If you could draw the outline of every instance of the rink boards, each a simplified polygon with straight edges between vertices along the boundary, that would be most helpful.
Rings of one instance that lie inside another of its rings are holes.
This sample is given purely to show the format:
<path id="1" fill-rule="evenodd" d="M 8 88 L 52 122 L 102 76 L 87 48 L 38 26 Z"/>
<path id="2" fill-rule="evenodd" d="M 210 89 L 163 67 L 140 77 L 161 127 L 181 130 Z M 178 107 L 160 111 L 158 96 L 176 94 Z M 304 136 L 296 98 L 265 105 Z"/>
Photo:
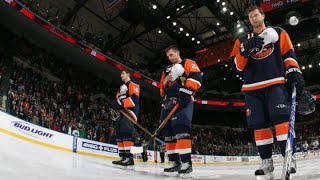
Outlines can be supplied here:
<path id="1" fill-rule="evenodd" d="M 84 155 L 93 156 L 103 158 L 114 159 L 118 158 L 118 149 L 116 145 L 98 142 L 76 137 L 66 134 L 55 131 L 39 126 L 33 124 L 19 119 L 1 111 L 0 112 L 0 131 L 7 134 L 26 141 L 36 144 L 59 150 L 76 153 Z M 192 155 L 192 159 L 193 163 L 198 164 L 205 164 L 228 163 L 235 163 L 252 162 L 256 162 L 260 160 L 258 156 L 220 156 L 198 155 Z M 148 161 L 153 163 L 156 159 L 160 163 L 160 156 L 159 152 L 148 151 Z M 142 158 L 140 154 L 135 154 L 135 159 L 140 162 Z M 274 155 L 272 159 L 282 159 L 281 155 Z M 297 156 L 302 154 L 296 153 Z"/>

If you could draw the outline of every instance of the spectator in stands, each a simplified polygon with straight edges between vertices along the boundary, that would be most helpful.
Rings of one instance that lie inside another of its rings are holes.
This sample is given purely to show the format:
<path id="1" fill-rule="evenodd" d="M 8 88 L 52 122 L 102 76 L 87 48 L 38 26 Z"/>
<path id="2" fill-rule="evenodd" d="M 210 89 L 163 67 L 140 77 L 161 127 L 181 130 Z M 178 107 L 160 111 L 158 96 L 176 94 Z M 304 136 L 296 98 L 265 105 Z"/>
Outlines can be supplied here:
<path id="1" fill-rule="evenodd" d="M 115 95 L 113 87 L 119 87 L 116 85 L 111 85 L 91 74 L 80 72 L 77 68 L 65 63 L 60 59 L 29 43 L 22 39 L 17 41 L 15 46 L 0 46 L 0 74 L 1 92 L 5 82 L 2 77 L 7 76 L 11 79 L 8 82 L 8 89 L 3 93 L 7 95 L 6 111 L 10 114 L 32 123 L 64 133 L 72 134 L 73 131 L 78 130 L 79 137 L 97 141 L 102 140 L 114 144 L 116 143 L 113 128 L 113 121 L 110 120 L 108 112 L 110 100 L 114 98 L 107 95 L 110 94 Z M 256 148 L 251 137 L 250 132 L 246 129 L 239 130 L 225 127 L 205 127 L 193 126 L 192 130 L 193 138 L 193 153 L 198 154 L 221 155 L 257 155 Z M 320 112 L 316 112 L 308 116 L 308 123 L 303 120 L 303 124 L 296 127 L 297 142 L 306 140 L 310 142 L 312 138 L 320 136 Z M 160 112 L 154 111 L 154 106 L 142 106 L 150 101 L 141 99 L 141 109 L 138 122 L 152 133 L 158 127 L 157 120 Z M 138 129 L 140 139 L 149 139 L 149 136 Z M 278 152 L 279 148 L 275 146 L 272 151 Z M 297 123 L 299 123 L 299 119 L 307 117 L 297 116 Z"/>
<path id="2" fill-rule="evenodd" d="M 73 130 L 72 133 L 73 136 L 79 137 L 80 135 L 78 128 L 78 126 L 76 125 Z"/>
<path id="3" fill-rule="evenodd" d="M 107 141 L 107 140 L 104 134 L 103 133 L 99 141 L 99 142 L 106 143 Z"/>

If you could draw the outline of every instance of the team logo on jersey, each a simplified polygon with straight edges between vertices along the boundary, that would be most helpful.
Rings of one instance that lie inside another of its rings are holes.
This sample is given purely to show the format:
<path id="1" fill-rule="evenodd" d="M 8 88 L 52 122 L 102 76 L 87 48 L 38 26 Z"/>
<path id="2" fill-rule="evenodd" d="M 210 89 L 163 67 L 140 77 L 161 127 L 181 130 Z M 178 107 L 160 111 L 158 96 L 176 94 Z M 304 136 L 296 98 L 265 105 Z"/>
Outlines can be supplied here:
<path id="1" fill-rule="evenodd" d="M 276 107 L 280 109 L 281 109 L 288 107 L 284 104 L 278 104 Z"/>
<path id="2" fill-rule="evenodd" d="M 134 87 L 134 92 L 137 93 L 138 93 L 139 89 L 138 87 Z"/>
<path id="3" fill-rule="evenodd" d="M 261 51 L 252 53 L 251 56 L 254 59 L 258 60 L 263 59 L 267 57 L 273 53 L 274 49 L 274 44 L 272 43 L 269 44 L 263 47 Z"/>
<path id="4" fill-rule="evenodd" d="M 194 71 L 200 71 L 200 70 L 196 64 L 191 64 L 191 69 Z"/>
<path id="5" fill-rule="evenodd" d="M 251 115 L 251 111 L 248 107 L 248 109 L 246 109 L 246 116 L 249 117 Z"/>

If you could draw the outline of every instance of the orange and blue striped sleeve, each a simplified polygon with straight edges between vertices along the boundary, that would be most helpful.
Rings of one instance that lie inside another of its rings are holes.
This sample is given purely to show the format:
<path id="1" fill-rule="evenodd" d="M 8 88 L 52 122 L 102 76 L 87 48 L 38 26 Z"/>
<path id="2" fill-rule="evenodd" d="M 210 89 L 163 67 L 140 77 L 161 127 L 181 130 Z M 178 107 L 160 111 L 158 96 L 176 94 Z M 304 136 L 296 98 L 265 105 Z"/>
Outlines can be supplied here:
<path id="1" fill-rule="evenodd" d="M 234 44 L 233 50 L 232 51 L 230 55 L 230 60 L 232 64 L 232 66 L 236 68 L 239 71 L 243 71 L 246 66 L 248 62 L 248 58 L 245 57 L 240 54 L 240 41 L 241 40 L 237 39 Z"/>
<path id="2" fill-rule="evenodd" d="M 280 49 L 282 58 L 284 63 L 285 69 L 287 69 L 290 67 L 300 68 L 298 64 L 297 58 L 291 41 L 289 36 L 286 32 L 285 30 L 281 29 L 280 32 Z"/>
<path id="3" fill-rule="evenodd" d="M 185 84 L 184 86 L 189 89 L 194 91 L 192 92 L 194 92 L 200 88 L 201 87 L 202 79 L 202 74 L 198 66 L 195 61 L 188 59 L 186 59 L 184 66 L 185 75 L 187 76 L 186 79 Z"/>

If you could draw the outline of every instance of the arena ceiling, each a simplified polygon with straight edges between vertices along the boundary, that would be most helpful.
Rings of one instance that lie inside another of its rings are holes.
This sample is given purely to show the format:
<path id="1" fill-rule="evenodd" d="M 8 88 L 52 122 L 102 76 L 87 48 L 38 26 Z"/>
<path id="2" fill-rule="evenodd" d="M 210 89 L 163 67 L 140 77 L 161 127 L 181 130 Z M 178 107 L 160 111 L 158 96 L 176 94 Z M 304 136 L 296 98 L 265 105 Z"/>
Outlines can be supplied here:
<path id="1" fill-rule="evenodd" d="M 261 0 L 137 0 L 22 0 L 26 4 L 40 15 L 71 34 L 105 53 L 113 56 L 123 63 L 155 79 L 159 77 L 160 70 L 168 64 L 163 49 L 169 45 L 177 44 L 182 51 L 183 57 L 193 57 L 195 52 L 204 48 L 210 47 L 219 42 L 229 39 L 233 39 L 250 29 L 245 13 L 246 7 L 250 4 L 258 4 Z M 268 25 L 280 26 L 287 30 L 291 37 L 302 65 L 308 70 L 309 65 L 317 66 L 317 73 L 320 67 L 320 56 L 319 52 L 320 42 L 320 5 L 319 0 L 299 0 L 303 3 L 278 9 L 266 13 L 266 21 Z M 212 89 L 220 90 L 214 84 L 218 85 L 229 75 L 235 76 L 231 81 L 239 81 L 238 77 L 223 68 L 217 66 L 209 69 L 209 72 L 214 72 L 211 85 Z M 299 13 L 300 23 L 296 26 L 289 25 L 287 21 L 288 14 L 294 11 Z"/>

